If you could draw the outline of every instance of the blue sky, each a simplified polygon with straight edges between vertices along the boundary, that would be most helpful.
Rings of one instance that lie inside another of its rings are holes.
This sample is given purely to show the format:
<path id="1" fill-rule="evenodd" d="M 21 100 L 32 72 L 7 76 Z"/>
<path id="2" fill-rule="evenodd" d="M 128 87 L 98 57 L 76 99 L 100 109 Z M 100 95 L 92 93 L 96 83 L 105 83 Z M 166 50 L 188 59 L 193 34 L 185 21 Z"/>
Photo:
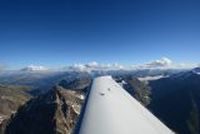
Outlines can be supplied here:
<path id="1" fill-rule="evenodd" d="M 200 59 L 200 0 L 97 0 L 39 0 L 0 0 L 0 63 L 11 68 L 19 68 L 30 64 L 41 65 L 52 67 L 57 67 L 77 63 L 84 63 L 92 61 L 96 61 L 102 63 L 112 63 L 117 62 L 125 65 L 142 63 L 163 57 L 167 57 L 172 59 L 177 62 L 184 62 L 199 63 Z"/>

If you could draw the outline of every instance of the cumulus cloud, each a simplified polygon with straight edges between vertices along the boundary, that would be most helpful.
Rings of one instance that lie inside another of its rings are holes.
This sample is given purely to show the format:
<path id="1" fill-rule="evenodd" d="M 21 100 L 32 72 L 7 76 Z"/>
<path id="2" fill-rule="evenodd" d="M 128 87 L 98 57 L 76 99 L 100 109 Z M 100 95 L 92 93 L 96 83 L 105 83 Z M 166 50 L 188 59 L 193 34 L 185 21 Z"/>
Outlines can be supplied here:
<path id="1" fill-rule="evenodd" d="M 96 67 L 100 66 L 96 61 L 92 61 L 94 62 L 91 62 L 87 64 L 85 64 L 85 66 L 90 67 Z"/>
<path id="2" fill-rule="evenodd" d="M 160 59 L 159 59 L 146 63 L 137 65 L 133 65 L 132 68 L 133 69 L 154 69 L 165 68 L 169 68 L 173 66 L 173 63 L 171 59 L 164 57 Z"/>
<path id="3" fill-rule="evenodd" d="M 28 66 L 20 70 L 23 71 L 47 71 L 49 69 L 43 66 L 31 65 Z"/>
<path id="4" fill-rule="evenodd" d="M 144 67 L 149 68 L 153 68 L 166 67 L 170 67 L 172 64 L 172 60 L 171 60 L 168 58 L 164 57 L 158 60 L 153 61 L 149 63 L 143 65 Z"/>
<path id="5" fill-rule="evenodd" d="M 68 70 L 75 71 L 84 71 L 88 72 L 95 71 L 100 71 L 98 70 L 102 71 L 115 70 L 119 70 L 124 68 L 123 66 L 117 63 L 111 64 L 100 64 L 95 61 L 85 64 L 76 64 L 72 66 L 67 67 Z"/>
<path id="6" fill-rule="evenodd" d="M 193 68 L 197 66 L 197 64 L 190 64 L 176 63 L 174 62 L 170 59 L 166 57 L 162 57 L 162 58 L 149 62 L 143 64 L 128 66 L 124 66 L 120 64 L 116 63 L 112 64 L 100 64 L 95 61 L 89 63 L 83 64 L 73 64 L 75 65 L 65 67 L 65 70 L 76 71 L 82 71 L 86 72 L 97 71 L 101 71 L 118 70 L 134 70 L 151 69 L 186 69 Z"/>
<path id="7" fill-rule="evenodd" d="M 193 64 L 181 63 L 176 63 L 171 60 L 171 59 L 164 57 L 163 58 L 153 61 L 152 61 L 148 63 L 138 65 L 134 65 L 133 64 L 132 69 L 187 69 L 197 67 L 197 64 Z"/>

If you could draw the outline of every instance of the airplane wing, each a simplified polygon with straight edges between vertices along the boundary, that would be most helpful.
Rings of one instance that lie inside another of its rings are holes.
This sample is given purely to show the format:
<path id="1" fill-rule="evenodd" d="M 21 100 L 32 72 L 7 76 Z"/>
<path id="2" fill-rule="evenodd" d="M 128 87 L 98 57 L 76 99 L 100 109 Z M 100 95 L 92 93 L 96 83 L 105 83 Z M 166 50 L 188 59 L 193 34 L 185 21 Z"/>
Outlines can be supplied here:
<path id="1" fill-rule="evenodd" d="M 84 109 L 82 115 L 79 128 L 78 130 L 78 134 L 172 134 L 173 132 L 151 113 L 135 99 L 130 95 L 118 84 L 113 80 L 111 76 L 102 76 L 104 77 L 99 77 L 94 80 Z"/>

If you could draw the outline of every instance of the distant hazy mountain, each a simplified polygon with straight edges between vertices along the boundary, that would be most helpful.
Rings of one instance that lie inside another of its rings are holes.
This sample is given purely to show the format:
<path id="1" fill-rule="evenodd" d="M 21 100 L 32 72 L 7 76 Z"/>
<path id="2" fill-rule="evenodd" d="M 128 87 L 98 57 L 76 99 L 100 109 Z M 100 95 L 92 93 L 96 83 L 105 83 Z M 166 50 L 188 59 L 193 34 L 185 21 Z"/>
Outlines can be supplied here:
<path id="1" fill-rule="evenodd" d="M 154 76 L 161 75 L 165 76 L 172 75 L 178 72 L 180 72 L 183 70 L 166 69 L 168 70 L 158 69 L 152 69 L 132 70 L 125 70 L 119 69 L 111 70 L 105 70 L 101 68 L 97 68 L 100 70 L 93 70 L 88 72 L 86 71 L 76 70 L 57 71 L 47 70 L 46 68 L 38 66 L 30 66 L 20 70 L 12 71 L 7 71 L 0 73 L 0 84 L 9 85 L 23 85 L 28 86 L 33 89 L 30 91 L 33 95 L 37 95 L 45 92 L 52 88 L 54 85 L 59 84 L 66 87 L 67 88 L 73 89 L 77 88 L 78 89 L 82 88 L 92 81 L 90 80 L 95 77 L 100 76 L 108 75 L 117 76 L 130 76 L 137 77 Z M 95 64 L 91 64 L 93 65 L 88 65 L 83 67 L 90 67 L 88 68 L 96 67 Z M 77 83 L 79 80 L 80 84 Z M 83 84 L 85 83 L 86 85 Z"/>
<path id="2" fill-rule="evenodd" d="M 62 80 L 66 82 L 67 83 L 71 83 L 77 79 L 82 79 L 82 77 L 88 77 L 88 73 L 82 72 L 76 72 L 68 71 L 70 72 L 62 71 L 57 71 L 43 72 L 37 71 L 23 71 L 19 70 L 21 71 L 7 72 L 5 72 L 0 74 L 0 84 L 9 85 L 23 85 L 28 86 L 32 89 L 30 92 L 31 94 L 36 95 L 43 93 L 51 89 L 54 85 L 59 84 Z M 72 86 L 72 84 L 70 88 L 71 90 Z M 80 86 L 79 88 L 81 88 Z"/>
<path id="3" fill-rule="evenodd" d="M 89 75 L 86 75 L 78 78 L 72 79 L 74 80 L 65 79 L 63 78 L 58 84 L 58 85 L 63 87 L 67 89 L 74 90 L 83 90 L 87 88 L 91 85 L 92 79 Z"/>

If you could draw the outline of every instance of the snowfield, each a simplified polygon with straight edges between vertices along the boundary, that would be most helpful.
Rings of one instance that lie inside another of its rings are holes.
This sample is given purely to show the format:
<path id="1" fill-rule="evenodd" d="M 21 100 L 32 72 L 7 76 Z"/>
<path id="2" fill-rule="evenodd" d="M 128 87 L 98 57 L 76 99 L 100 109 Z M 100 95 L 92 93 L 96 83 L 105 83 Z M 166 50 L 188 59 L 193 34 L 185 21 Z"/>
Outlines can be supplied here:
<path id="1" fill-rule="evenodd" d="M 159 80 L 160 79 L 170 77 L 168 76 L 158 75 L 156 76 L 149 76 L 143 77 L 139 77 L 137 78 L 141 81 L 150 81 Z"/>
<path id="2" fill-rule="evenodd" d="M 109 76 L 102 76 L 104 77 L 99 77 L 94 80 L 86 106 L 85 112 L 80 127 L 79 134 L 172 134 L 173 132 L 168 128 L 152 114 L 135 99 L 129 95 L 126 91 Z"/>

